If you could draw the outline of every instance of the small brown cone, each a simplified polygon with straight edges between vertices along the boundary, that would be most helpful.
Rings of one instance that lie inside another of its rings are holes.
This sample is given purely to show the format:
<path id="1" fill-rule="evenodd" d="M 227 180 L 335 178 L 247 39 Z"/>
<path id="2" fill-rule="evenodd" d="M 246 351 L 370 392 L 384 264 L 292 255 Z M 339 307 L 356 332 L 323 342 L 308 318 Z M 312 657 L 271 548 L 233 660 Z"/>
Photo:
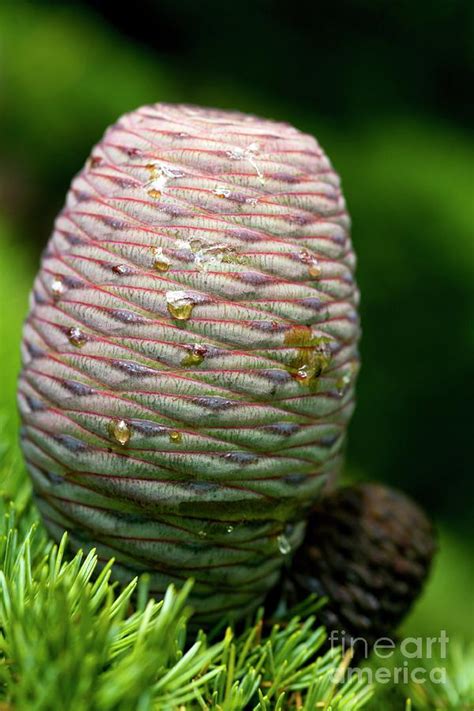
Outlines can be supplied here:
<path id="1" fill-rule="evenodd" d="M 298 600 L 312 592 L 329 597 L 329 603 L 321 610 L 320 618 L 329 630 L 337 630 L 341 633 L 335 641 L 349 643 L 356 638 L 364 638 L 370 647 L 380 638 L 393 632 L 406 614 L 419 593 L 427 577 L 436 545 L 433 527 L 423 511 L 404 494 L 384 486 L 373 484 L 359 484 L 337 490 L 329 494 L 313 509 L 308 525 L 305 541 L 295 556 L 291 570 L 292 586 Z"/>

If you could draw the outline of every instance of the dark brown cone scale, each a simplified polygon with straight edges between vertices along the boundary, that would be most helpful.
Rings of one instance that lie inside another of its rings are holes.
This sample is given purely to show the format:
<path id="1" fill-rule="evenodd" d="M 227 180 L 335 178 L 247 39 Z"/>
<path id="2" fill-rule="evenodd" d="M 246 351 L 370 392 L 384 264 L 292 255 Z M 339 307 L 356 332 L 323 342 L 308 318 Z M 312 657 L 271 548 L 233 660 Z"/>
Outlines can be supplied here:
<path id="1" fill-rule="evenodd" d="M 335 643 L 363 637 L 371 646 L 378 639 L 391 633 L 399 624 L 418 595 L 427 577 L 436 545 L 433 527 L 423 512 L 415 503 L 402 493 L 381 485 L 361 484 L 339 489 L 329 494 L 314 508 L 309 521 L 305 540 L 292 562 L 291 576 L 297 598 L 301 599 L 312 592 L 329 597 L 329 603 L 321 610 L 320 617 L 329 630 L 339 630 L 341 634 Z"/>

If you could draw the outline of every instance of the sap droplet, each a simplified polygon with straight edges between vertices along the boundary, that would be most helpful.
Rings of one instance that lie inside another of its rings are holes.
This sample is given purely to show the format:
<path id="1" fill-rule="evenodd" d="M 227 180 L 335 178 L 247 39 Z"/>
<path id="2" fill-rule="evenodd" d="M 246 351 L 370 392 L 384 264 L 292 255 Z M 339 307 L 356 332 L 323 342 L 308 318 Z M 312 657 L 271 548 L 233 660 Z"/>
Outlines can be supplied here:
<path id="1" fill-rule="evenodd" d="M 299 255 L 300 259 L 303 263 L 307 265 L 309 275 L 314 278 L 319 278 L 321 275 L 321 267 L 319 262 L 317 258 L 309 253 L 307 250 L 302 250 Z"/>
<path id="2" fill-rule="evenodd" d="M 260 148 L 260 147 L 259 143 L 255 142 L 252 142 L 247 148 L 247 153 L 254 154 L 258 152 Z"/>
<path id="3" fill-rule="evenodd" d="M 194 262 L 196 266 L 200 271 L 204 271 L 208 269 L 211 265 L 211 261 L 212 257 L 208 249 L 204 248 L 199 250 L 195 252 Z"/>
<path id="4" fill-rule="evenodd" d="M 199 251 L 203 246 L 203 244 L 202 240 L 198 239 L 192 239 L 189 243 L 189 245 L 192 251 L 195 252 Z"/>
<path id="5" fill-rule="evenodd" d="M 242 160 L 245 156 L 245 149 L 237 146 L 238 147 L 234 147 L 227 151 L 227 154 L 231 159 L 236 160 Z"/>
<path id="6" fill-rule="evenodd" d="M 153 251 L 154 258 L 153 265 L 156 270 L 164 273 L 168 271 L 170 267 L 170 261 L 163 252 L 162 248 L 154 248 Z"/>
<path id="7" fill-rule="evenodd" d="M 194 306 L 195 305 L 193 299 L 185 291 L 167 291 L 166 294 L 167 310 L 174 319 L 183 321 L 187 320 L 191 317 Z"/>
<path id="8" fill-rule="evenodd" d="M 291 551 L 291 545 L 288 539 L 285 534 L 280 534 L 277 538 L 277 542 L 278 548 L 281 554 L 284 555 L 288 555 Z"/>
<path id="9" fill-rule="evenodd" d="M 80 347 L 84 346 L 88 339 L 86 335 L 82 332 L 80 328 L 76 327 L 72 327 L 67 331 L 67 336 L 70 343 L 76 347 Z"/>
<path id="10" fill-rule="evenodd" d="M 350 374 L 347 373 L 342 376 L 338 382 L 338 394 L 341 396 L 346 392 L 351 382 L 351 378 Z"/>
<path id="11" fill-rule="evenodd" d="M 310 369 L 308 365 L 303 365 L 294 372 L 293 377 L 298 381 L 302 383 L 306 383 L 310 378 L 311 377 L 311 373 Z"/>
<path id="12" fill-rule="evenodd" d="M 131 429 L 124 419 L 114 421 L 109 424 L 109 432 L 113 439 L 115 439 L 120 445 L 125 446 L 129 442 L 131 435 Z"/>
<path id="13" fill-rule="evenodd" d="M 213 191 L 213 192 L 217 197 L 222 198 L 229 198 L 231 195 L 231 190 L 225 186 L 217 186 Z"/>
<path id="14" fill-rule="evenodd" d="M 180 443 L 182 440 L 182 433 L 178 431 L 171 431 L 169 434 L 169 438 L 171 442 L 176 443 Z"/>
<path id="15" fill-rule="evenodd" d="M 244 148 L 237 146 L 230 149 L 226 154 L 233 160 L 247 160 L 256 172 L 259 181 L 262 185 L 265 183 L 265 179 L 261 171 L 256 162 L 256 157 L 259 151 L 260 146 L 256 141 Z"/>
<path id="16" fill-rule="evenodd" d="M 352 369 L 342 374 L 342 376 L 337 380 L 336 385 L 338 397 L 342 398 L 346 393 L 351 385 L 353 376 L 355 371 L 355 367 Z"/>
<path id="17" fill-rule="evenodd" d="M 52 281 L 50 286 L 52 295 L 54 299 L 58 299 L 65 291 L 65 286 L 63 281 L 60 276 L 56 276 Z"/>
<path id="18" fill-rule="evenodd" d="M 226 528 L 226 532 L 229 534 L 233 532 L 234 528 L 234 526 L 232 525 L 227 525 Z"/>
<path id="19" fill-rule="evenodd" d="M 120 276 L 126 275 L 131 273 L 131 270 L 127 265 L 121 264 L 117 265 L 112 266 L 112 272 Z"/>
<path id="20" fill-rule="evenodd" d="M 322 336 L 314 336 L 310 328 L 305 326 L 291 328 L 285 335 L 285 344 L 296 348 L 296 355 L 287 367 L 287 369 L 291 376 L 301 384 L 308 386 L 313 385 L 330 364 L 331 358 L 331 351 L 329 345 L 329 338 Z"/>
<path id="21" fill-rule="evenodd" d="M 195 344 L 191 346 L 187 346 L 189 351 L 185 357 L 181 361 L 181 365 L 186 366 L 191 366 L 198 365 L 202 363 L 207 353 L 207 347 L 199 344 Z"/>
<path id="22" fill-rule="evenodd" d="M 160 199 L 166 187 L 169 180 L 185 176 L 183 172 L 177 169 L 164 165 L 148 164 L 146 167 L 150 174 L 150 180 L 145 185 L 148 195 L 154 199 Z"/>
<path id="23" fill-rule="evenodd" d="M 185 172 L 177 168 L 164 165 L 159 165 L 159 172 L 167 178 L 172 179 L 180 178 L 185 176 Z"/>
<path id="24" fill-rule="evenodd" d="M 204 243 L 200 240 L 192 239 L 188 245 L 195 256 L 194 259 L 196 267 L 200 270 L 206 270 L 210 268 L 217 268 L 219 264 L 245 264 L 249 263 L 249 258 L 245 255 L 238 253 L 236 249 L 225 244 L 214 243 L 214 244 Z"/>

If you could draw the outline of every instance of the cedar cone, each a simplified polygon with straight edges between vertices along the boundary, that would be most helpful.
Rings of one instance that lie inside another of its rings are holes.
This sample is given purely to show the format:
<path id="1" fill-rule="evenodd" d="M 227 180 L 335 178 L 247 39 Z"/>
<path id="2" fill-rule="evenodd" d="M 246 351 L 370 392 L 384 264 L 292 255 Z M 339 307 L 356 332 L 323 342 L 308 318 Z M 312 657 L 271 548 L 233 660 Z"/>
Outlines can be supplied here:
<path id="1" fill-rule="evenodd" d="M 320 618 L 329 630 L 338 630 L 341 634 L 339 641 L 349 644 L 357 638 L 364 638 L 371 647 L 379 637 L 383 637 L 394 631 L 418 595 L 427 577 L 436 546 L 433 527 L 423 511 L 411 500 L 399 491 L 378 484 L 357 484 L 331 492 L 315 506 L 310 517 L 303 545 L 295 555 L 290 573 L 292 592 L 299 600 L 311 593 L 328 597 L 328 604 L 320 611 Z"/>
<path id="2" fill-rule="evenodd" d="M 327 482 L 335 478 L 342 462 L 346 429 L 352 413 L 358 363 L 358 292 L 354 276 L 355 260 L 349 233 L 350 222 L 338 177 L 316 140 L 288 125 L 233 112 L 157 103 L 126 115 L 108 130 L 74 180 L 43 256 L 23 334 L 23 365 L 18 395 L 22 424 L 22 447 L 45 525 L 57 541 L 67 529 L 74 549 L 94 545 L 102 561 L 115 556 L 114 575 L 125 582 L 141 572 L 149 572 L 151 593 L 161 597 L 169 584 L 195 578 L 191 601 L 202 621 L 211 622 L 228 613 L 238 618 L 255 609 L 279 578 L 285 560 L 302 542 L 307 515 Z"/>

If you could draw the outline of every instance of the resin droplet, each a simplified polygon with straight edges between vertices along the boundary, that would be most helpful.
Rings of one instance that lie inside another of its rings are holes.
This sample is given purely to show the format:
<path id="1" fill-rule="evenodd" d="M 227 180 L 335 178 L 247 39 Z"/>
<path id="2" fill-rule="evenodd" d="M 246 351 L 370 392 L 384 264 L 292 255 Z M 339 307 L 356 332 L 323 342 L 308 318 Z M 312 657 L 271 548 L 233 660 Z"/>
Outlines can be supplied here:
<path id="1" fill-rule="evenodd" d="M 191 250 L 195 253 L 202 249 L 204 245 L 202 241 L 198 239 L 192 239 L 189 243 Z"/>
<path id="2" fill-rule="evenodd" d="M 120 276 L 126 275 L 131 273 L 131 269 L 126 265 L 120 264 L 118 265 L 114 265 L 112 268 L 112 272 Z"/>
<path id="3" fill-rule="evenodd" d="M 321 276 L 321 268 L 318 261 L 315 258 L 312 263 L 308 266 L 308 271 L 311 277 L 318 278 Z"/>
<path id="4" fill-rule="evenodd" d="M 109 433 L 120 445 L 125 446 L 129 442 L 131 435 L 131 430 L 129 426 L 125 420 L 118 420 L 110 423 L 109 428 Z"/>
<path id="5" fill-rule="evenodd" d="M 217 197 L 222 198 L 229 198 L 231 195 L 231 190 L 225 186 L 217 186 L 213 191 L 213 192 Z"/>
<path id="6" fill-rule="evenodd" d="M 206 245 L 201 242 L 193 239 L 190 244 L 191 248 L 195 255 L 195 263 L 198 269 L 202 270 L 213 269 L 219 269 L 219 264 L 247 264 L 251 260 L 245 255 L 239 254 L 236 249 L 225 244 L 211 244 Z M 195 246 L 195 242 L 199 242 L 199 246 Z"/>
<path id="7" fill-rule="evenodd" d="M 287 537 L 283 534 L 282 534 L 277 537 L 277 542 L 278 548 L 281 554 L 284 555 L 288 555 L 291 551 L 291 545 Z"/>
<path id="8" fill-rule="evenodd" d="M 347 369 L 336 382 L 337 393 L 339 397 L 343 397 L 346 393 L 351 385 L 358 371 L 358 364 L 354 362 L 350 364 L 348 371 Z"/>
<path id="9" fill-rule="evenodd" d="M 338 379 L 336 386 L 337 386 L 338 395 L 339 397 L 343 397 L 345 393 L 346 393 L 351 381 L 351 379 L 350 375 L 346 373 L 342 377 Z"/>
<path id="10" fill-rule="evenodd" d="M 191 317 L 194 306 L 195 305 L 193 300 L 185 291 L 168 291 L 166 294 L 167 307 L 168 311 L 173 318 L 183 321 L 187 320 Z"/>
<path id="11" fill-rule="evenodd" d="M 52 280 L 50 287 L 52 295 L 54 299 L 58 299 L 65 291 L 65 287 L 61 277 L 57 276 Z"/>
<path id="12" fill-rule="evenodd" d="M 302 250 L 299 255 L 302 262 L 307 265 L 309 275 L 314 278 L 319 278 L 321 275 L 321 267 L 317 258 L 312 255 L 306 250 Z"/>
<path id="13" fill-rule="evenodd" d="M 153 265 L 155 270 L 162 272 L 167 272 L 170 267 L 170 261 L 163 252 L 161 248 L 154 248 L 153 252 L 154 258 Z"/>
<path id="14" fill-rule="evenodd" d="M 166 187 L 169 180 L 185 176 L 183 172 L 177 169 L 169 167 L 165 165 L 148 164 L 146 167 L 150 174 L 150 180 L 145 185 L 148 195 L 154 199 L 160 199 Z"/>
<path id="15" fill-rule="evenodd" d="M 170 441 L 174 443 L 178 443 L 182 441 L 182 434 L 178 431 L 171 431 L 169 435 L 169 437 Z"/>
<path id="16" fill-rule="evenodd" d="M 259 182 L 263 185 L 265 183 L 265 179 L 261 171 L 256 162 L 256 158 L 259 151 L 259 145 L 256 141 L 245 148 L 239 147 L 234 147 L 227 151 L 227 155 L 234 160 L 247 160 L 254 169 L 258 177 Z"/>
<path id="17" fill-rule="evenodd" d="M 77 327 L 72 327 L 68 330 L 67 335 L 68 339 L 71 344 L 77 347 L 81 347 L 87 342 L 87 338 L 85 334 Z"/>
<path id="18" fill-rule="evenodd" d="M 233 525 L 228 525 L 226 528 L 226 532 L 229 534 L 233 532 L 234 528 Z"/>
<path id="19" fill-rule="evenodd" d="M 314 336 L 310 327 L 300 326 L 289 330 L 285 336 L 285 345 L 296 348 L 296 355 L 288 366 L 287 369 L 291 376 L 301 384 L 307 386 L 313 385 L 330 364 L 331 360 L 331 351 L 329 345 L 330 339 L 324 336 Z"/>
<path id="20" fill-rule="evenodd" d="M 306 383 L 310 378 L 311 377 L 311 373 L 310 369 L 308 365 L 304 365 L 299 368 L 293 373 L 293 377 L 298 381 L 302 383 Z"/>
<path id="21" fill-rule="evenodd" d="M 207 353 L 207 349 L 204 345 L 195 344 L 188 347 L 189 351 L 187 355 L 182 359 L 181 364 L 184 366 L 191 366 L 198 365 L 202 363 Z"/>
<path id="22" fill-rule="evenodd" d="M 228 153 L 227 154 L 231 159 L 236 160 L 240 160 L 244 159 L 245 155 L 245 149 L 241 147 L 235 147 L 226 152 Z"/>

